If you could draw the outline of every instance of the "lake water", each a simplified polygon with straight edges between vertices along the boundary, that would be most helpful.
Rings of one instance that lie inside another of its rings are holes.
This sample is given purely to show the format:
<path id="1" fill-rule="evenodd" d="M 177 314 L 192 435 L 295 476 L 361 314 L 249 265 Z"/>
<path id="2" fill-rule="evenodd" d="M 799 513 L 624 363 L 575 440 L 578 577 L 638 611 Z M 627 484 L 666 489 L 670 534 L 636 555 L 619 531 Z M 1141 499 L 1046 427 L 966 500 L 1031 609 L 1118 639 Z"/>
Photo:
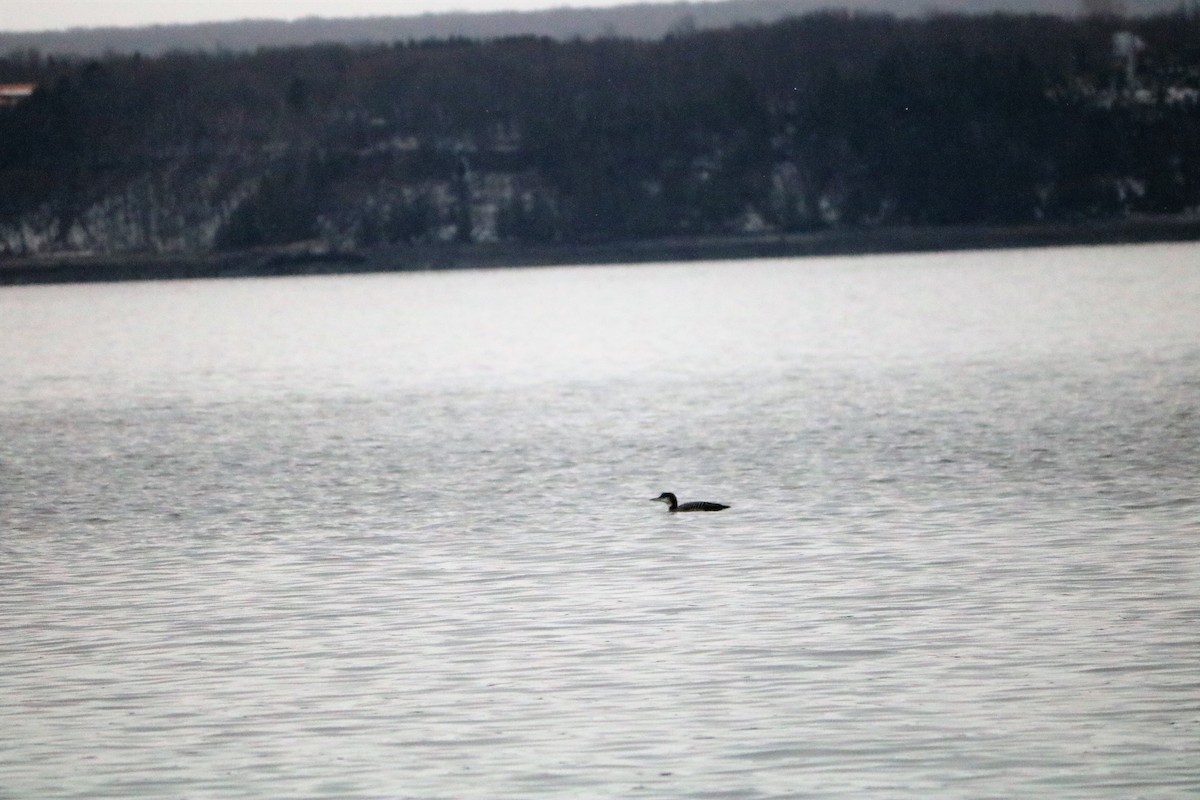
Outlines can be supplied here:
<path id="1" fill-rule="evenodd" d="M 1200 785 L 1200 245 L 1182 244 L 855 258 L 252 280 L 2 288 L 0 299 L 0 798 L 660 798 L 1197 798 Z M 663 491 L 732 505 L 721 514 L 672 514 L 648 500 Z"/>

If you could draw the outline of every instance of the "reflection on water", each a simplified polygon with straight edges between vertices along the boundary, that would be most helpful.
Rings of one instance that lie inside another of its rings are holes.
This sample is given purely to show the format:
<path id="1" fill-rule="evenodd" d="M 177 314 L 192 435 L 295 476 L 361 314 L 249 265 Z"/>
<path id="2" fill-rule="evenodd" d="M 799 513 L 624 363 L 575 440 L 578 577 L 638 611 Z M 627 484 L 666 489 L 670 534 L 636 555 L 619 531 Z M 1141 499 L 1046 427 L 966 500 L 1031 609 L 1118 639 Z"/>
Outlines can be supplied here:
<path id="1" fill-rule="evenodd" d="M 1189 798 L 1200 789 L 1200 560 L 1195 547 L 1200 521 L 1200 278 L 1192 245 L 777 262 L 12 289 L 0 291 L 0 684 L 0 795 L 18 797 L 286 796 L 464 798 L 595 796 Z M 733 505 L 719 515 L 671 515 L 648 499 L 665 490 Z"/>

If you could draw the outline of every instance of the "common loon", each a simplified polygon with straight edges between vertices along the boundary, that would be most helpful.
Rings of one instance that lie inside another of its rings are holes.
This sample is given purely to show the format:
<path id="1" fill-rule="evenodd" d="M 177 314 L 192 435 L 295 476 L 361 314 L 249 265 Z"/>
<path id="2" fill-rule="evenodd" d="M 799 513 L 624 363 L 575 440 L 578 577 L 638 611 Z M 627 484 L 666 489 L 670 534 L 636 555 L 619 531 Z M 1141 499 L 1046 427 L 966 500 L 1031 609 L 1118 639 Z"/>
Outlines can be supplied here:
<path id="1" fill-rule="evenodd" d="M 718 511 L 729 508 L 729 506 L 717 503 L 701 501 L 688 502 L 683 504 L 679 504 L 676 497 L 673 493 L 665 492 L 658 497 L 651 500 L 667 503 L 669 512 L 714 511 Z"/>

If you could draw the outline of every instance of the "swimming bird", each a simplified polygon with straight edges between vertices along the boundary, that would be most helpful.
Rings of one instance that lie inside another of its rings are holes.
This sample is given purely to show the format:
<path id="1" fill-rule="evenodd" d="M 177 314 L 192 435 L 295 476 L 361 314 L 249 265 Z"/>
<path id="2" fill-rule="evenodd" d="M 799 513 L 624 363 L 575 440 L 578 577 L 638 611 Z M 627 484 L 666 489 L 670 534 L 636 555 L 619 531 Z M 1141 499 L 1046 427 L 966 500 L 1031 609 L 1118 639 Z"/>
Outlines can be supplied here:
<path id="1" fill-rule="evenodd" d="M 729 508 L 729 506 L 717 503 L 702 501 L 696 501 L 679 504 L 676 497 L 673 493 L 665 492 L 658 497 L 651 500 L 667 503 L 669 512 L 714 511 L 718 511 Z"/>

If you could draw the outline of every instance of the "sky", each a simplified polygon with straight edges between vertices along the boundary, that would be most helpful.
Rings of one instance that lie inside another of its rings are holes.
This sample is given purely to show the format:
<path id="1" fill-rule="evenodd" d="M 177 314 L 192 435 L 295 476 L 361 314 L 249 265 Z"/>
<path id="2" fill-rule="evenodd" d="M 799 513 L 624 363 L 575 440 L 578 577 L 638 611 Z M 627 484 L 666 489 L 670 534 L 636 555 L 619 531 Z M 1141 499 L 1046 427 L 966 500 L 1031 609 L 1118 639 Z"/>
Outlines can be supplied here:
<path id="1" fill-rule="evenodd" d="M 571 6 L 576 7 L 607 7 L 629 4 L 635 0 L 199 0 L 61 0 L 0 0 L 0 31 L 54 30 L 75 27 L 137 26 L 159 24 L 223 21 L 251 18 L 266 19 L 292 19 L 311 16 L 338 18 L 369 16 L 406 16 L 433 12 L 523 10 Z"/>

